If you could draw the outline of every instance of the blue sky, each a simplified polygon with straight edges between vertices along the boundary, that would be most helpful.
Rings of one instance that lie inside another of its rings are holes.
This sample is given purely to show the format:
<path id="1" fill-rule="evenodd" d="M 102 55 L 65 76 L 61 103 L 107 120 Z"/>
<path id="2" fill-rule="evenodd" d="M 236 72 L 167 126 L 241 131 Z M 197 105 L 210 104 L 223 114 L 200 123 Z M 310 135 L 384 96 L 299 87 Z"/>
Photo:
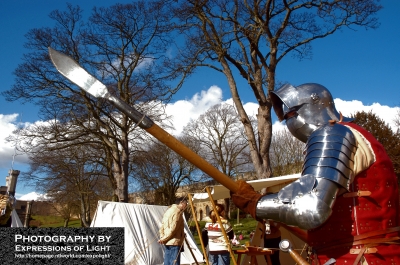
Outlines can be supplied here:
<path id="1" fill-rule="evenodd" d="M 400 105 L 400 54 L 399 48 L 400 38 L 400 1 L 386 0 L 380 2 L 385 7 L 379 12 L 380 26 L 377 30 L 366 30 L 362 28 L 357 28 L 353 31 L 347 29 L 313 43 L 313 60 L 298 61 L 288 57 L 281 62 L 277 70 L 277 80 L 290 82 L 294 85 L 310 82 L 320 83 L 328 88 L 334 96 L 337 108 L 344 113 L 352 113 L 357 110 L 368 108 L 376 112 L 389 123 Z M 1 91 L 9 89 L 14 81 L 13 72 L 21 62 L 21 58 L 26 51 L 23 47 L 26 40 L 24 35 L 32 28 L 51 27 L 53 23 L 48 16 L 51 11 L 57 9 L 64 10 L 67 2 L 56 0 L 14 0 L 12 1 L 0 1 L 0 32 L 1 36 L 0 49 L 1 58 L 0 63 L 0 87 Z M 195 117 L 209 106 L 220 101 L 219 96 L 224 100 L 229 100 L 230 95 L 226 81 L 222 75 L 216 74 L 211 70 L 203 70 L 189 80 L 175 97 L 174 102 L 170 106 L 171 113 L 176 113 L 177 127 L 181 128 L 188 119 Z M 10 103 L 0 97 L 0 185 L 5 185 L 5 178 L 10 168 L 24 170 L 26 159 L 22 156 L 16 156 L 13 166 L 13 148 L 4 143 L 4 138 L 18 122 L 34 122 L 38 120 L 36 107 L 29 105 L 22 105 L 18 102 Z M 70 0 L 69 4 L 80 5 L 88 15 L 93 6 L 107 6 L 116 3 L 126 3 L 132 1 L 109 1 L 105 0 L 89 1 L 82 1 Z M 255 100 L 250 89 L 241 99 L 253 109 Z M 23 194 L 32 191 L 19 182 L 16 191 Z M 191 106 L 192 111 L 185 112 L 186 116 L 182 116 L 181 106 Z M 240 88 L 248 87 L 245 81 L 238 82 Z"/>

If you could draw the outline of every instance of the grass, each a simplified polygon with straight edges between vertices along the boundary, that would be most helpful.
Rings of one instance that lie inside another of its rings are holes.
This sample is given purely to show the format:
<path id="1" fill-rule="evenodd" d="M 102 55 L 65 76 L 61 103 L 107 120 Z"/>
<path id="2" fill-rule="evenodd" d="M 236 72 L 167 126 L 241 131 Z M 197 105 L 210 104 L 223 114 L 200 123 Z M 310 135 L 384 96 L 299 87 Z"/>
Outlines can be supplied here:
<path id="1" fill-rule="evenodd" d="M 233 219 L 229 220 L 233 228 L 235 235 L 239 236 L 241 232 L 243 236 L 243 240 L 240 240 L 240 245 L 245 245 L 246 242 L 250 241 L 250 233 L 256 228 L 257 222 L 252 218 L 244 218 L 240 220 L 240 224 L 237 224 L 237 219 Z M 31 215 L 30 227 L 64 227 L 64 221 L 62 217 L 58 216 L 53 216 Z M 194 221 L 190 221 L 188 224 L 194 237 L 195 241 L 201 251 L 201 245 L 198 233 Z M 68 227 L 81 227 L 80 220 L 78 219 L 71 219 L 68 224 Z M 200 230 L 202 230 L 207 222 L 204 221 L 199 221 Z M 241 247 L 233 246 L 233 250 Z"/>
<path id="2" fill-rule="evenodd" d="M 64 227 L 64 220 L 62 217 L 58 216 L 51 216 L 35 215 L 31 215 L 30 227 Z M 81 227 L 81 224 L 79 219 L 71 219 L 68 223 L 68 227 Z"/>
<path id="3" fill-rule="evenodd" d="M 239 244 L 244 244 L 245 242 L 250 240 L 250 233 L 255 229 L 257 225 L 257 221 L 255 219 L 251 218 L 242 218 L 244 219 L 240 219 L 240 223 L 238 225 L 236 219 L 233 219 L 229 220 L 233 228 L 235 235 L 239 236 L 240 232 L 244 236 L 243 240 L 239 242 L 241 243 Z M 188 224 L 195 239 L 198 244 L 200 245 L 199 235 L 198 234 L 194 221 L 189 221 Z M 206 222 L 204 221 L 199 221 L 198 223 L 201 231 L 204 227 Z"/>
<path id="4" fill-rule="evenodd" d="M 250 240 L 250 233 L 255 230 L 256 227 L 258 222 L 255 219 L 251 218 L 242 218 L 244 219 L 240 219 L 240 223 L 238 225 L 237 223 L 237 219 L 230 219 L 229 221 L 231 224 L 233 228 L 235 235 L 238 237 L 241 232 L 243 236 L 243 240 L 239 240 L 240 245 L 245 245 L 247 241 L 248 243 Z M 195 241 L 200 251 L 202 249 L 198 233 L 194 221 L 189 221 L 188 224 L 193 235 Z M 204 221 L 199 221 L 198 223 L 200 228 L 200 232 L 204 227 L 206 222 Z M 239 247 L 233 245 L 232 250 L 238 249 L 242 249 L 242 247 L 238 246 Z M 237 256 L 235 253 L 235 258 L 236 260 Z M 232 259 L 230 263 L 231 264 L 233 264 Z"/>
<path id="5" fill-rule="evenodd" d="M 245 244 L 245 242 L 250 240 L 250 234 L 255 228 L 258 222 L 251 218 L 241 218 L 238 225 L 236 219 L 231 219 L 230 222 L 233 228 L 235 235 L 239 236 L 240 232 L 245 237 L 240 242 L 240 244 Z M 35 215 L 31 215 L 30 227 L 64 227 L 64 219 L 59 216 L 51 216 Z M 194 221 L 190 221 L 188 224 L 195 239 L 196 243 L 200 246 L 200 241 Z M 68 227 L 81 227 L 80 220 L 78 219 L 70 219 L 69 224 L 68 222 Z M 206 221 L 199 221 L 200 231 L 204 228 Z"/>

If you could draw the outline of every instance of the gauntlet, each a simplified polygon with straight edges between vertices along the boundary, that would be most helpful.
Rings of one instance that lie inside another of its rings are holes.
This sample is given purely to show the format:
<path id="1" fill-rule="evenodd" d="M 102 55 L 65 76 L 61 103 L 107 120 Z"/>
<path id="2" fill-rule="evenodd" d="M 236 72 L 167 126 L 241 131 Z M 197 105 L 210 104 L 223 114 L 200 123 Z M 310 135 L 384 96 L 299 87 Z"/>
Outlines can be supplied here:
<path id="1" fill-rule="evenodd" d="M 234 204 L 240 209 L 249 214 L 255 219 L 261 222 L 262 222 L 262 219 L 257 218 L 256 215 L 256 208 L 258 200 L 262 197 L 262 195 L 254 190 L 254 188 L 244 180 L 239 180 L 236 182 L 238 185 L 238 189 L 235 193 L 231 192 L 231 197 Z"/>

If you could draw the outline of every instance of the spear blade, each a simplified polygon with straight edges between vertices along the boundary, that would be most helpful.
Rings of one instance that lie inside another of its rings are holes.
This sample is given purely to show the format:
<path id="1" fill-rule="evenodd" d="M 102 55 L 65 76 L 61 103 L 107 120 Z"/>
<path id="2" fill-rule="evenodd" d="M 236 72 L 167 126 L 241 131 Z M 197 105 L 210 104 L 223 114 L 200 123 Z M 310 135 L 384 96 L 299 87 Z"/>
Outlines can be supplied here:
<path id="1" fill-rule="evenodd" d="M 97 98 L 105 98 L 108 91 L 107 87 L 102 83 L 90 74 L 83 68 L 74 60 L 68 56 L 53 49 L 49 46 L 49 54 L 52 62 L 56 68 L 62 75 L 75 84 L 90 94 Z"/>
<path id="2" fill-rule="evenodd" d="M 231 191 L 235 192 L 238 188 L 238 185 L 231 179 L 189 148 L 156 124 L 151 119 L 123 101 L 121 99 L 110 94 L 106 86 L 90 74 L 75 61 L 71 58 L 49 47 L 49 53 L 52 62 L 58 71 L 65 77 L 82 89 L 94 96 L 107 99 L 108 101 L 138 124 L 138 126 L 144 129 L 150 134 L 197 167 L 220 183 Z"/>

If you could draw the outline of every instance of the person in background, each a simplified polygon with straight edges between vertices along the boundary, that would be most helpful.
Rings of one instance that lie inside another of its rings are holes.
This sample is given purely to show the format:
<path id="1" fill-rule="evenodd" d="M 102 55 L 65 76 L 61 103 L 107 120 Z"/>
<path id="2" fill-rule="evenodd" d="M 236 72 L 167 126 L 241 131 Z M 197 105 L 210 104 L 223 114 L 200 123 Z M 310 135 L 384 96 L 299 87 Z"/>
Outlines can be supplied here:
<path id="1" fill-rule="evenodd" d="M 232 245 L 236 245 L 235 246 L 240 244 L 240 242 L 238 240 L 236 235 L 234 235 L 234 236 L 231 242 L 232 242 Z"/>
<path id="2" fill-rule="evenodd" d="M 281 233 L 279 229 L 280 225 L 279 223 L 266 221 L 266 229 L 264 239 L 264 248 L 268 248 L 274 250 L 274 252 L 270 257 L 272 264 L 273 265 L 280 265 L 279 252 L 279 244 L 281 240 Z"/>
<path id="3" fill-rule="evenodd" d="M 160 233 L 160 238 L 158 243 L 165 245 L 164 261 L 164 265 L 180 265 L 180 253 L 183 246 L 185 237 L 184 230 L 184 222 L 183 213 L 187 206 L 187 201 L 181 198 L 177 198 L 176 203 L 171 205 L 168 209 L 163 216 L 162 223 L 159 233 Z"/>
<path id="4" fill-rule="evenodd" d="M 253 230 L 249 235 L 249 239 L 252 240 L 255 233 L 255 230 Z"/>
<path id="5" fill-rule="evenodd" d="M 210 211 L 209 215 L 210 219 L 210 222 L 207 222 L 204 229 L 202 233 L 202 238 L 206 248 L 208 244 L 209 260 L 211 265 L 230 265 L 230 255 L 228 246 L 229 242 L 226 242 L 223 234 L 222 229 L 217 220 L 217 212 L 220 217 L 223 228 L 227 235 L 229 240 L 233 239 L 234 233 L 231 224 L 227 220 L 222 217 L 224 212 L 224 206 L 220 204 L 216 204 L 215 210 Z"/>

